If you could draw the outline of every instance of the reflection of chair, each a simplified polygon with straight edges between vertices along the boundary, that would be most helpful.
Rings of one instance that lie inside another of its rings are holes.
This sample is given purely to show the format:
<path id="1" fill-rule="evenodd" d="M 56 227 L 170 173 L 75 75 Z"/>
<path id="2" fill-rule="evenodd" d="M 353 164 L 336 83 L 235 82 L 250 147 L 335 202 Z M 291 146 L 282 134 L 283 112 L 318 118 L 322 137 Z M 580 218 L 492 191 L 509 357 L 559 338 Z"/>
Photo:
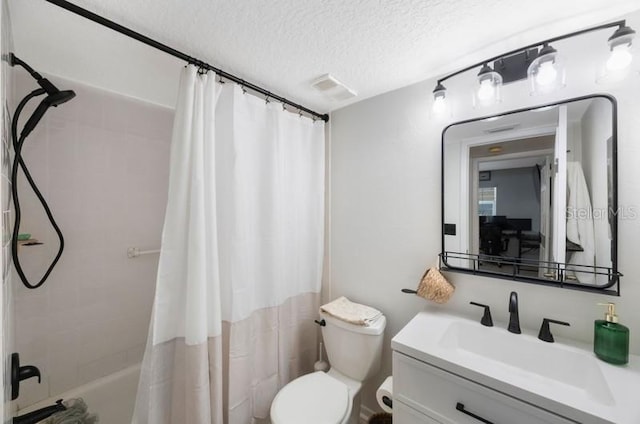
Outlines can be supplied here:
<path id="1" fill-rule="evenodd" d="M 487 216 L 485 217 L 480 217 L 480 249 L 487 257 L 497 257 L 508 250 L 509 238 L 507 237 L 503 237 L 503 230 L 506 224 L 506 217 L 502 216 Z M 498 261 L 495 261 L 500 268 L 502 264 Z"/>
<path id="2" fill-rule="evenodd" d="M 508 243 L 509 239 L 502 236 L 502 227 L 494 224 L 486 224 L 480 228 L 480 248 L 486 255 L 499 256 L 508 249 Z"/>

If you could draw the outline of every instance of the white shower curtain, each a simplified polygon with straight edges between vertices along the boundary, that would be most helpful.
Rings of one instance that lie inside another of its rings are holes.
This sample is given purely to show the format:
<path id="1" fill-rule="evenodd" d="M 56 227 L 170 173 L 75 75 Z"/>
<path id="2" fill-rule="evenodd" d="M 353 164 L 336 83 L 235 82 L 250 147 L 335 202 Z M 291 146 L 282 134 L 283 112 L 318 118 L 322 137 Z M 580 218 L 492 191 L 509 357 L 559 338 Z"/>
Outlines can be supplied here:
<path id="1" fill-rule="evenodd" d="M 318 310 L 323 251 L 324 191 L 324 124 L 284 111 L 280 104 L 269 103 L 247 94 L 234 84 L 219 84 L 213 74 L 199 74 L 195 67 L 189 66 L 183 70 L 173 132 L 169 193 L 162 242 L 153 312 L 141 374 L 133 422 L 139 424 L 239 424 L 258 423 L 268 419 L 271 400 L 282 386 L 292 379 L 311 370 L 315 359 L 317 330 L 313 322 Z"/>

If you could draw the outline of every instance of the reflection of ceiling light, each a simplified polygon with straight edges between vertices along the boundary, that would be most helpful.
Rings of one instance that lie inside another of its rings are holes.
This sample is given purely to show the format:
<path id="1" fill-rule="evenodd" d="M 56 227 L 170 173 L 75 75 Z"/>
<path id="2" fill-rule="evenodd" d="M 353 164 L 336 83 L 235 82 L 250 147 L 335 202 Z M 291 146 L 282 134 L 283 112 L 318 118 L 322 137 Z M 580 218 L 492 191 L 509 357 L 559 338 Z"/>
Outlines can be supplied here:
<path id="1" fill-rule="evenodd" d="M 494 116 L 483 119 L 483 122 L 492 122 L 502 118 L 501 114 L 496 116 Z"/>
<path id="2" fill-rule="evenodd" d="M 489 153 L 498 153 L 502 152 L 503 148 L 500 146 L 493 146 L 495 147 L 491 147 L 488 149 Z"/>

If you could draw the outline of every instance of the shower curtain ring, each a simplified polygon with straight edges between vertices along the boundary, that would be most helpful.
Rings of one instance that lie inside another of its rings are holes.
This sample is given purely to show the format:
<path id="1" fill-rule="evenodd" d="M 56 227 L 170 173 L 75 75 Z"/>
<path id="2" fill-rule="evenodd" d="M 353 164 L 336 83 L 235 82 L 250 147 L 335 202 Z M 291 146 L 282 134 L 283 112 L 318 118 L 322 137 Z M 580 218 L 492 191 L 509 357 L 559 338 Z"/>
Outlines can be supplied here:
<path id="1" fill-rule="evenodd" d="M 303 116 L 303 113 L 301 109 L 298 109 L 298 114 L 300 118 Z"/>
<path id="2" fill-rule="evenodd" d="M 243 80 L 241 80 L 241 85 L 242 93 L 244 94 L 248 93 L 247 92 L 245 85 L 245 81 Z"/>
<path id="3" fill-rule="evenodd" d="M 265 99 L 265 104 L 269 104 L 270 102 L 270 97 L 271 93 L 269 92 L 268 91 Z"/>
<path id="4" fill-rule="evenodd" d="M 285 111 L 287 110 L 286 107 L 285 103 L 283 101 L 282 106 L 282 110 Z"/>
<path id="5" fill-rule="evenodd" d="M 223 79 L 221 75 L 218 75 L 218 83 L 220 84 L 224 84 L 226 83 Z"/>

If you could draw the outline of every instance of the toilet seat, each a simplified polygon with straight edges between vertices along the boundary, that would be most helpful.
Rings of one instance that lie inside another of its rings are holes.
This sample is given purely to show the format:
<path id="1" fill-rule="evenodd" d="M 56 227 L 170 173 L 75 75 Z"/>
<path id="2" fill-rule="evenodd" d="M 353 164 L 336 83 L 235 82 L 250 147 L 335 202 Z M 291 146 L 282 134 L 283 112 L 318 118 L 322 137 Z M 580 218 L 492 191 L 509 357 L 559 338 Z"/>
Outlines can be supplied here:
<path id="1" fill-rule="evenodd" d="M 289 383 L 278 392 L 271 406 L 271 419 L 273 424 L 341 424 L 350 410 L 349 405 L 350 401 L 348 386 L 323 372 L 319 371 L 298 378 Z"/>

